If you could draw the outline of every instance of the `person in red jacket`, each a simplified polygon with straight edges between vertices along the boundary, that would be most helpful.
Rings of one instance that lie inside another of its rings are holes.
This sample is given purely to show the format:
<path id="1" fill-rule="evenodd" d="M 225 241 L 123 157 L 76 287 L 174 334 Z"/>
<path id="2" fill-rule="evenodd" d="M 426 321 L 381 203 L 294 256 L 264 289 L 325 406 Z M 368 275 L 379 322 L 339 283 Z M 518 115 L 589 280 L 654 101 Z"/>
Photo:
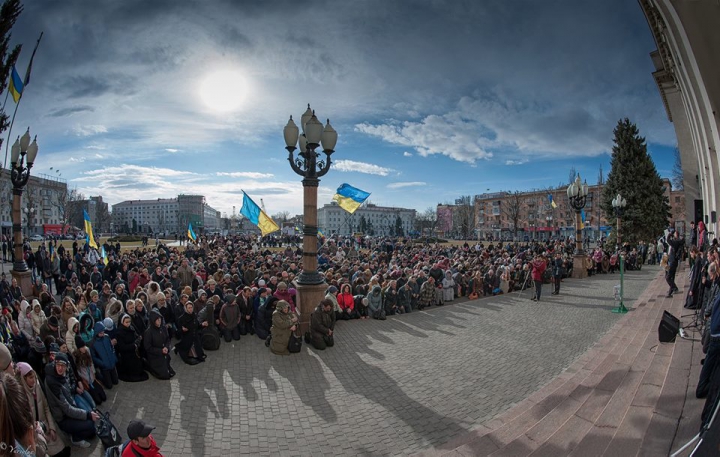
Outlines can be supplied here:
<path id="1" fill-rule="evenodd" d="M 150 433 L 155 427 L 150 426 L 141 420 L 131 420 L 127 428 L 127 432 L 130 440 L 123 448 L 121 457 L 163 457 L 154 439 Z"/>
<path id="2" fill-rule="evenodd" d="M 547 262 L 545 258 L 541 255 L 537 255 L 534 259 L 530 264 L 532 268 L 532 278 L 534 282 L 535 286 L 535 295 L 531 299 L 534 301 L 540 301 L 541 293 L 542 289 L 543 275 L 547 266 Z"/>
<path id="3" fill-rule="evenodd" d="M 350 284 L 344 284 L 341 289 L 341 293 L 337 297 L 338 304 L 341 310 L 336 316 L 336 319 L 341 320 L 359 319 L 359 315 L 355 308 L 354 296 L 352 294 Z"/>

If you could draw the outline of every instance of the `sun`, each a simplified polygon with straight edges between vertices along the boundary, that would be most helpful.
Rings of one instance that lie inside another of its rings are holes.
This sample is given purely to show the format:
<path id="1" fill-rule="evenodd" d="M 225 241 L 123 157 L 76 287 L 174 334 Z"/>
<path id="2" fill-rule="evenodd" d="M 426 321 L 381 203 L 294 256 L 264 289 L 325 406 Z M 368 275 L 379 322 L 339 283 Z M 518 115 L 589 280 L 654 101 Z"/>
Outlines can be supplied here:
<path id="1" fill-rule="evenodd" d="M 241 72 L 229 70 L 215 72 L 207 75 L 200 85 L 200 95 L 206 106 L 216 111 L 223 112 L 227 112 L 236 110 L 242 105 L 246 95 L 247 89 L 246 82 Z"/>

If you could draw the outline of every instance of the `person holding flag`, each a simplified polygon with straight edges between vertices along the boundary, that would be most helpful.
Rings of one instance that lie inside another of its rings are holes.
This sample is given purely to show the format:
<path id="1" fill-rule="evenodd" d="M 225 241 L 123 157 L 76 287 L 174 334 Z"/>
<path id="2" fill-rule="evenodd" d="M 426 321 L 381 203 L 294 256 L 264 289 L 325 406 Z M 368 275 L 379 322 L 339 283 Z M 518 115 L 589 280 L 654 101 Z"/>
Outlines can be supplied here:
<path id="1" fill-rule="evenodd" d="M 97 244 L 93 233 L 92 224 L 89 216 L 86 210 L 83 209 L 84 225 L 86 236 L 86 241 L 89 246 L 93 248 L 98 249 L 98 245 Z"/>

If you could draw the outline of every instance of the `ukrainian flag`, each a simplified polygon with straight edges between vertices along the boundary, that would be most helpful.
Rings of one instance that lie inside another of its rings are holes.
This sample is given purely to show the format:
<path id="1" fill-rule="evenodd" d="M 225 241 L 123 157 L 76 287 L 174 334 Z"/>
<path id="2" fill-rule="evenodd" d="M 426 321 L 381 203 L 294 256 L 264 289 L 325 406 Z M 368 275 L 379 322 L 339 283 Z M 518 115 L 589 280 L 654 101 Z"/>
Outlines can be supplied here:
<path id="1" fill-rule="evenodd" d="M 188 228 L 187 235 L 190 240 L 194 242 L 196 242 L 197 238 L 197 236 L 194 231 L 192 227 L 191 223 L 189 223 Z"/>
<path id="2" fill-rule="evenodd" d="M 15 102 L 17 103 L 21 97 L 24 88 L 24 84 L 17 71 L 13 64 L 9 86 L 9 90 Z"/>
<path id="3" fill-rule="evenodd" d="M 84 222 L 84 226 L 86 234 L 86 240 L 90 247 L 97 249 L 99 249 L 95 241 L 92 228 L 91 222 L 88 213 L 83 209 Z"/>
<path id="4" fill-rule="evenodd" d="M 584 209 L 582 210 L 581 211 L 581 223 L 580 228 L 583 229 L 585 228 L 586 216 Z"/>
<path id="5" fill-rule="evenodd" d="M 548 198 L 550 202 L 550 204 L 553 209 L 556 208 L 557 208 L 557 204 L 554 202 L 553 197 L 551 194 L 548 194 Z"/>
<path id="6" fill-rule="evenodd" d="M 104 246 L 102 246 L 101 249 L 101 257 L 105 266 L 107 266 L 109 262 Z"/>
<path id="7" fill-rule="evenodd" d="M 342 208 L 351 214 L 355 212 L 370 195 L 369 193 L 354 187 L 344 182 L 337 190 L 333 198 L 338 204 Z"/>
<path id="8" fill-rule="evenodd" d="M 260 229 L 263 236 L 273 232 L 279 230 L 279 226 L 243 191 L 243 204 L 240 213 L 243 215 Z"/>

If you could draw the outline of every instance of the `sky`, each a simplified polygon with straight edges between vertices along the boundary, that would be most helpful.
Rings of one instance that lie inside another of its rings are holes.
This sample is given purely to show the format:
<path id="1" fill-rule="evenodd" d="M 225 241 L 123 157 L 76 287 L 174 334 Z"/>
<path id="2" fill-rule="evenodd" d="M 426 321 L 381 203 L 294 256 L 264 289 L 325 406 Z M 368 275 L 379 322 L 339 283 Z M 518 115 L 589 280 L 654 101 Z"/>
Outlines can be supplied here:
<path id="1" fill-rule="evenodd" d="M 336 1 L 126 0 L 30 0 L 13 30 L 12 43 L 24 45 L 17 66 L 23 75 L 38 35 L 44 32 L 15 122 L 13 139 L 29 126 L 41 147 L 32 173 L 59 176 L 85 195 L 100 195 L 111 204 L 126 200 L 176 197 L 180 193 L 205 195 L 209 205 L 229 216 L 241 209 L 243 189 L 271 215 L 284 211 L 293 215 L 302 213 L 302 179 L 290 169 L 282 131 L 290 115 L 297 121 L 309 103 L 323 123 L 329 119 L 339 136 L 330 171 L 320 181 L 318 205 L 329 203 L 338 186 L 345 182 L 371 193 L 371 203 L 424 210 L 467 194 L 545 188 L 566 183 L 572 166 L 590 183 L 596 183 L 600 167 L 609 171 L 614 126 L 625 116 L 637 124 L 661 176 L 670 177 L 676 138 L 651 74 L 654 70 L 649 53 L 657 49 L 638 2 L 623 0 L 500 0 Z M 14 107 L 11 99 L 4 109 L 11 114 Z"/>

